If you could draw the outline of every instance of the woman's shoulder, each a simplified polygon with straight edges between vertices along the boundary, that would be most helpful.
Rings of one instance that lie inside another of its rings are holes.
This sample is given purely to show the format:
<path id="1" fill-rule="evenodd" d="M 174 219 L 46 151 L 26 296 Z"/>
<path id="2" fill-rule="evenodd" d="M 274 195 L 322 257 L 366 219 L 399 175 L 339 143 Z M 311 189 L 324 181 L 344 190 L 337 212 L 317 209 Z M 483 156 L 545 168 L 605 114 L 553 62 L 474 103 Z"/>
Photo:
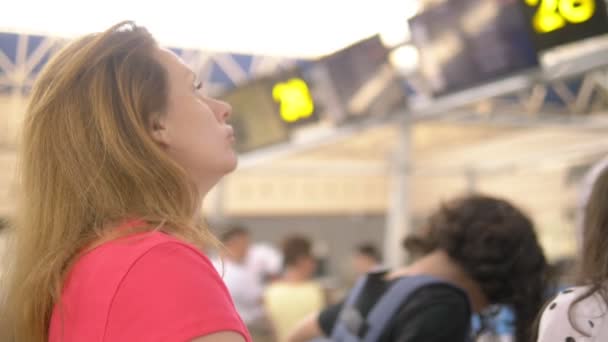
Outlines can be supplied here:
<path id="1" fill-rule="evenodd" d="M 184 324 L 213 315 L 222 317 L 213 320 L 236 322 L 234 326 L 240 329 L 240 323 L 234 311 L 228 292 L 219 275 L 207 257 L 193 246 L 169 235 L 160 232 L 152 231 L 127 236 L 102 243 L 90 250 L 76 261 L 69 273 L 64 284 L 61 303 L 71 310 L 67 319 L 73 324 L 90 324 L 98 329 L 104 329 L 100 322 L 119 322 L 114 325 L 107 323 L 107 328 L 120 334 L 125 322 L 131 322 L 131 317 L 137 317 L 141 324 L 157 320 L 162 313 L 167 320 L 159 319 L 166 324 L 171 316 L 173 320 L 182 319 Z M 139 333 L 145 331 L 158 332 L 147 327 L 140 327 L 131 329 Z M 175 321 L 170 321 L 177 328 L 185 328 Z M 210 306 L 217 308 L 214 312 L 204 309 Z M 196 327 L 208 327 L 202 323 Z M 144 337 L 140 340 L 153 340 Z M 119 339 L 107 338 L 113 341 Z"/>
<path id="2" fill-rule="evenodd" d="M 608 336 L 603 336 L 607 332 L 605 328 L 603 329 L 604 333 L 601 333 L 602 329 L 608 322 L 606 318 L 606 302 L 598 292 L 589 294 L 590 286 L 581 286 L 569 288 L 560 292 L 554 299 L 548 302 L 541 317 L 538 336 L 538 342 L 561 341 L 595 341 L 591 339 L 601 336 L 608 338 Z"/>
<path id="3" fill-rule="evenodd" d="M 143 234 L 136 243 L 137 257 L 131 264 L 116 287 L 112 299 L 112 310 L 109 315 L 109 324 L 115 322 L 107 336 L 124 336 L 124 324 L 129 325 L 130 331 L 146 335 L 124 340 L 135 341 L 152 341 L 161 336 L 171 336 L 180 341 L 190 340 L 196 336 L 203 336 L 223 329 L 239 332 L 246 336 L 246 331 L 237 313 L 227 288 L 216 270 L 208 258 L 194 246 L 173 237 L 156 232 Z M 163 322 L 160 326 L 150 327 L 149 322 Z M 111 337 L 107 337 L 108 341 L 115 341 Z M 133 317 L 137 317 L 137 322 L 133 322 Z"/>
<path id="4" fill-rule="evenodd" d="M 158 231 L 148 231 L 129 235 L 108 241 L 100 244 L 83 255 L 83 259 L 94 259 L 102 257 L 107 261 L 116 260 L 120 262 L 129 260 L 133 261 L 152 251 L 156 252 L 176 248 L 186 250 L 191 250 L 204 256 L 197 248 L 190 244 L 168 234 Z"/>
<path id="5" fill-rule="evenodd" d="M 69 278 L 78 278 L 95 279 L 101 276 L 108 279 L 114 278 L 118 281 L 134 267 L 143 260 L 161 260 L 171 256 L 171 260 L 178 258 L 184 261 L 179 263 L 185 265 L 198 265 L 212 270 L 213 266 L 209 258 L 194 246 L 170 235 L 157 231 L 151 231 L 126 236 L 102 243 L 80 256 L 73 266 Z"/>

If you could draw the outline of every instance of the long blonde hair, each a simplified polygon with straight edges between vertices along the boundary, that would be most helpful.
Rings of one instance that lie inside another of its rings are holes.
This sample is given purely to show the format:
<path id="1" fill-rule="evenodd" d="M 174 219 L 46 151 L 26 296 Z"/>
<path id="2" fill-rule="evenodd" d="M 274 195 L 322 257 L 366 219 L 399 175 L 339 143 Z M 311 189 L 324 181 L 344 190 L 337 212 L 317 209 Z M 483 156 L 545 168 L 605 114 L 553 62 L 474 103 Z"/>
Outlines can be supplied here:
<path id="1" fill-rule="evenodd" d="M 158 45 L 146 29 L 129 22 L 123 22 L 102 33 L 89 35 L 69 44 L 50 61 L 40 75 L 33 89 L 24 124 L 20 168 L 21 201 L 14 226 L 11 230 L 11 259 L 5 291 L 0 307 L 5 326 L 0 328 L 0 334 L 8 332 L 12 340 L 22 342 L 42 342 L 48 340 L 48 330 L 53 307 L 58 302 L 66 273 L 79 252 L 107 235 L 115 224 L 127 218 L 143 219 L 147 224 L 139 229 L 152 231 L 155 227 L 199 246 L 216 241 L 206 229 L 192 223 L 192 218 L 199 205 L 199 195 L 183 169 L 171 159 L 151 138 L 148 128 L 153 117 L 164 113 L 168 91 L 167 72 L 153 56 Z"/>

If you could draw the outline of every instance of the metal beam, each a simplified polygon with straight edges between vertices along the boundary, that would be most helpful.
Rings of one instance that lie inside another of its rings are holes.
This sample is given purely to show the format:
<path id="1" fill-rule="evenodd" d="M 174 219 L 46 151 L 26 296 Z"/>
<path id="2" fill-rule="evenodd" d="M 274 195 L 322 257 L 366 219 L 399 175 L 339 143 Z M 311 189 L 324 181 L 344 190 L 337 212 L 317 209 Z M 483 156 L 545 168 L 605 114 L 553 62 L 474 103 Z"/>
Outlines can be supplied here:
<path id="1" fill-rule="evenodd" d="M 503 111 L 496 111 L 489 115 L 482 113 L 476 113 L 472 111 L 465 111 L 461 110 L 447 115 L 424 121 L 433 121 L 458 124 L 463 125 L 477 125 L 496 126 L 516 128 L 570 128 L 580 130 L 608 130 L 608 113 L 596 113 L 589 115 L 573 115 L 562 113 L 549 113 L 547 112 L 539 113 L 535 116 L 528 116 L 517 113 L 511 110 Z"/>

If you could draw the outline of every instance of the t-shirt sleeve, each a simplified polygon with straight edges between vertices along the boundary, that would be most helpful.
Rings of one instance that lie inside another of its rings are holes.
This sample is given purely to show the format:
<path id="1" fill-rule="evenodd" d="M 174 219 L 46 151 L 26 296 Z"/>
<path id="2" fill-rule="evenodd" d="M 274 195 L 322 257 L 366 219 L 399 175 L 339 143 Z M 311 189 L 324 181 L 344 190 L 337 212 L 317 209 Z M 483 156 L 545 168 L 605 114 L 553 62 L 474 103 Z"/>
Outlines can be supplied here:
<path id="1" fill-rule="evenodd" d="M 403 307 L 395 318 L 395 324 L 393 324 L 393 331 L 389 332 L 392 341 L 407 342 L 415 342 L 419 341 L 432 342 L 467 342 L 470 329 L 470 309 L 466 297 L 457 290 L 446 286 L 436 285 L 417 291 Z"/>
<path id="2" fill-rule="evenodd" d="M 210 261 L 202 254 L 187 245 L 176 242 L 167 242 L 151 248 L 136 261 L 123 279 L 116 292 L 108 316 L 104 341 L 143 341 L 184 342 L 202 336 L 222 331 L 231 331 L 241 334 L 246 341 L 250 340 L 246 329 L 236 311 L 227 289 Z"/>

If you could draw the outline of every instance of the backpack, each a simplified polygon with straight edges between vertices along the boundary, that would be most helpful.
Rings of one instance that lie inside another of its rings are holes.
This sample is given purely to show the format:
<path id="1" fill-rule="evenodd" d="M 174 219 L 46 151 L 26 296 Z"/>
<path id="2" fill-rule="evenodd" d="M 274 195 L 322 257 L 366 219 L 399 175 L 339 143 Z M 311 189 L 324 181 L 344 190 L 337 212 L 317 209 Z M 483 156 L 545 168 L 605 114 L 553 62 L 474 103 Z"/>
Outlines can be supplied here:
<path id="1" fill-rule="evenodd" d="M 339 315 L 331 335 L 331 340 L 339 342 L 377 342 L 395 315 L 404 303 L 406 303 L 417 290 L 430 285 L 440 284 L 455 287 L 455 285 L 439 279 L 429 276 L 414 276 L 401 278 L 386 291 L 373 306 L 367 317 L 363 317 L 361 313 L 354 307 L 357 300 L 363 293 L 364 286 L 370 278 L 370 274 L 359 279 L 353 289 L 348 296 Z"/>

